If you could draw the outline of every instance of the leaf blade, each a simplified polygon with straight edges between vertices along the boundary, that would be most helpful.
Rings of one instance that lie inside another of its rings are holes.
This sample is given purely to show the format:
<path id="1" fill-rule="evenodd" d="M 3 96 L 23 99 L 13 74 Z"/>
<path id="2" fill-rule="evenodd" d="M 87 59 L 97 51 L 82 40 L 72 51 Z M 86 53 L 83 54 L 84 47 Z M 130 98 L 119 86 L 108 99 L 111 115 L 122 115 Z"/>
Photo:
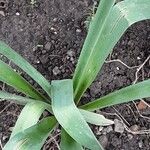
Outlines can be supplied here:
<path id="1" fill-rule="evenodd" d="M 49 96 L 50 96 L 50 85 L 48 81 L 40 74 L 42 73 L 40 73 L 29 63 L 22 57 L 11 48 L 7 45 L 4 42 L 0 41 L 0 53 L 5 56 L 12 61 L 23 70 L 34 80 L 46 91 Z"/>
<path id="2" fill-rule="evenodd" d="M 26 129 L 34 125 L 38 122 L 40 117 L 45 109 L 48 107 L 47 104 L 39 101 L 35 101 L 37 102 L 33 102 L 27 103 L 21 112 L 21 114 L 20 114 L 18 119 L 17 120 L 17 121 L 13 130 L 10 138 L 11 138 L 15 135 L 20 132 L 22 132 Z"/>
<path id="3" fill-rule="evenodd" d="M 81 52 L 73 78 L 74 82 L 74 89 L 75 101 L 77 104 L 80 98 L 84 92 L 86 88 L 89 83 L 84 78 L 89 75 L 87 75 L 85 76 L 85 72 L 89 74 L 90 69 L 89 68 L 91 67 L 87 67 L 89 61 L 91 61 L 92 54 L 95 46 L 97 44 L 97 40 L 102 31 L 104 25 L 103 22 L 105 22 L 107 17 L 108 16 L 111 9 L 115 2 L 115 0 L 110 0 L 108 4 L 105 0 L 101 0 L 95 16 L 90 25 L 89 31 L 82 49 Z M 84 89 L 80 87 L 85 87 Z M 96 29 L 98 30 L 95 30 Z"/>
<path id="4" fill-rule="evenodd" d="M 46 98 L 39 92 L 29 83 L 17 73 L 5 63 L 4 62 L 0 60 L 0 81 L 4 82 L 13 87 L 19 91 L 35 99 L 44 100 L 46 100 Z"/>
<path id="5" fill-rule="evenodd" d="M 86 122 L 83 117 L 80 113 L 78 109 L 76 107 L 73 100 L 73 85 L 72 80 L 64 80 L 60 81 L 52 81 L 51 87 L 52 86 L 51 90 L 52 100 L 52 109 L 54 114 L 56 118 L 60 124 L 71 137 L 80 144 L 88 148 L 98 150 L 102 149 L 101 145 L 99 143 L 95 137 L 93 133 Z"/>
<path id="6" fill-rule="evenodd" d="M 83 150 L 82 146 L 75 141 L 73 141 L 75 140 L 71 138 L 73 137 L 71 137 L 66 133 L 64 129 L 61 129 L 61 141 L 60 146 L 61 150 Z"/>
<path id="7" fill-rule="evenodd" d="M 82 109 L 84 109 L 88 110 L 93 111 L 97 109 L 101 109 L 106 107 L 118 104 L 127 102 L 132 101 L 138 99 L 150 97 L 150 80 L 146 80 L 146 81 L 141 82 L 134 85 L 129 86 L 122 89 L 109 94 L 92 102 L 88 103 L 85 105 L 81 106 Z"/>
<path id="8" fill-rule="evenodd" d="M 22 150 L 26 150 L 31 149 L 40 150 L 45 141 L 49 134 L 53 129 L 56 125 L 57 122 L 55 118 L 53 117 L 48 117 L 44 119 L 37 124 L 27 129 L 22 132 L 19 133 L 9 140 L 4 147 L 3 150 L 18 150 L 16 149 Z"/>
<path id="9" fill-rule="evenodd" d="M 86 121 L 87 122 L 95 125 L 102 126 L 106 126 L 114 124 L 114 121 L 113 121 L 109 119 L 107 119 L 102 115 L 91 112 L 81 109 L 80 110 L 80 111 Z"/>
<path id="10" fill-rule="evenodd" d="M 85 91 L 93 81 L 97 75 L 103 64 L 108 55 L 128 27 L 136 22 L 146 19 L 150 19 L 150 1 L 146 0 L 141 1 L 135 0 L 137 1 L 123 1 L 118 3 L 111 8 L 106 20 L 104 23 L 103 28 L 102 30 L 97 31 L 95 37 L 89 36 L 87 36 L 86 41 L 84 45 L 77 66 L 74 76 L 74 82 L 75 98 L 75 102 L 78 102 L 80 98 Z M 95 42 L 91 43 L 91 47 L 89 47 L 89 46 L 86 42 L 89 42 L 89 39 Z M 100 14 L 99 14 L 98 10 L 95 17 L 98 18 Z M 94 30 L 94 25 L 89 28 L 91 29 L 89 30 Z M 93 24 L 94 24 L 94 22 L 98 24 L 100 23 L 95 21 L 97 19 L 93 20 Z M 81 66 L 81 62 L 86 62 L 84 63 Z M 100 2 L 99 8 L 101 7 L 101 3 Z M 104 2 L 107 3 L 107 1 Z"/>

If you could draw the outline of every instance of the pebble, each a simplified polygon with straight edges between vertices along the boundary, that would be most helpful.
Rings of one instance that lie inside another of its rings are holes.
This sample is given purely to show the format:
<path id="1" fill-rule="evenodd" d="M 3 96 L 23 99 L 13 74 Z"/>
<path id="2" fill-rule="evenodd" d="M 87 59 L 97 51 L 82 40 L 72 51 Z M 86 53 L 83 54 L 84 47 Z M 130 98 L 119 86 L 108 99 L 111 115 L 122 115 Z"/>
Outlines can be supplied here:
<path id="1" fill-rule="evenodd" d="M 112 126 L 109 126 L 107 127 L 102 130 L 102 134 L 106 134 L 112 131 L 113 131 L 113 130 Z"/>
<path id="2" fill-rule="evenodd" d="M 131 134 L 126 135 L 128 136 L 129 140 L 133 139 L 133 135 Z"/>
<path id="3" fill-rule="evenodd" d="M 69 50 L 68 52 L 67 50 L 67 55 L 71 57 L 72 57 L 76 54 L 71 50 Z"/>
<path id="4" fill-rule="evenodd" d="M 101 137 L 100 135 L 99 141 L 103 147 L 103 148 L 107 148 L 106 147 L 108 144 L 108 139 L 106 135 L 102 135 Z"/>
<path id="5" fill-rule="evenodd" d="M 3 136 L 2 139 L 4 141 L 9 137 L 7 136 Z"/>
<path id="6" fill-rule="evenodd" d="M 120 68 L 118 67 L 115 68 L 118 70 L 120 70 Z"/>
<path id="7" fill-rule="evenodd" d="M 57 22 L 57 18 L 55 18 L 54 17 L 53 22 Z"/>
<path id="8" fill-rule="evenodd" d="M 53 74 L 56 75 L 60 74 L 61 72 L 57 66 L 56 65 L 53 69 Z"/>
<path id="9" fill-rule="evenodd" d="M 119 133 L 123 133 L 124 131 L 124 125 L 120 120 L 116 119 L 114 121 L 115 128 L 114 131 Z"/>
<path id="10" fill-rule="evenodd" d="M 18 12 L 15 13 L 17 14 L 15 15 L 20 16 L 20 13 Z"/>
<path id="11" fill-rule="evenodd" d="M 107 133 L 112 132 L 110 131 L 114 131 L 113 130 L 112 126 L 109 126 L 105 129 L 107 129 Z"/>
<path id="12" fill-rule="evenodd" d="M 47 42 L 45 46 L 46 51 L 47 50 L 50 50 L 51 46 L 51 43 L 49 42 Z"/>
<path id="13" fill-rule="evenodd" d="M 130 127 L 130 130 L 134 132 L 138 131 L 140 128 L 138 125 L 134 125 Z"/>
<path id="14" fill-rule="evenodd" d="M 48 61 L 49 60 L 47 56 L 43 55 L 40 59 L 40 60 L 42 64 L 46 64 Z"/>
<path id="15" fill-rule="evenodd" d="M 143 142 L 141 141 L 140 140 L 138 144 L 140 149 L 141 148 L 143 147 Z"/>
<path id="16" fill-rule="evenodd" d="M 5 16 L 5 15 L 4 11 L 0 11 L 0 15 Z"/>
<path id="17" fill-rule="evenodd" d="M 76 29 L 76 31 L 77 33 L 81 33 L 83 31 L 80 29 Z"/>

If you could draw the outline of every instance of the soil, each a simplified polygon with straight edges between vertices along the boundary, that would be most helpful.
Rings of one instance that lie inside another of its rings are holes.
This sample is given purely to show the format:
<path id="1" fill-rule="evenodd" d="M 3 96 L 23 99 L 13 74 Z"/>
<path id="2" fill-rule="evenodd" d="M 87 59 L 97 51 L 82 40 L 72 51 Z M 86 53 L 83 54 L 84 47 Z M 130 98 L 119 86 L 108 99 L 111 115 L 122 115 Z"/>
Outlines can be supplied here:
<path id="1" fill-rule="evenodd" d="M 46 1 L 36 0 L 34 5 L 31 5 L 30 0 L 0 0 L 0 40 L 4 41 L 30 62 L 34 67 L 46 77 L 49 81 L 59 79 L 70 78 L 72 77 L 79 54 L 87 33 L 87 29 L 85 25 L 86 18 L 91 15 L 94 0 L 44 0 Z M 150 21 L 143 21 L 136 24 L 129 28 L 117 44 L 112 53 L 108 58 L 108 60 L 119 59 L 129 66 L 137 66 L 142 64 L 150 54 Z M 136 68 L 130 69 L 118 62 L 107 63 L 104 64 L 104 65 L 97 78 L 85 94 L 82 100 L 82 104 L 90 100 L 88 99 L 94 99 L 131 84 L 135 81 Z M 106 150 L 150 150 L 150 134 L 133 134 L 126 130 L 121 133 L 115 131 L 115 126 L 112 126 L 112 128 L 108 127 L 103 128 L 99 127 L 93 127 L 93 129 L 98 138 L 103 144 Z M 145 118 L 140 116 L 134 104 L 132 103 L 128 103 L 104 109 L 102 111 L 108 118 L 115 119 L 121 119 L 114 115 L 115 113 L 125 119 L 124 123 L 133 131 L 142 130 L 150 130 L 150 119 Z M 15 104 L 7 102 L 0 102 L 0 139 L 3 147 L 9 138 L 12 129 L 20 112 L 21 107 Z M 147 61 L 141 70 L 138 75 L 138 81 L 141 81 L 150 78 L 150 61 Z M 44 149 L 51 149 L 56 147 L 51 141 L 46 143 Z M 1 83 L 1 89 L 8 91 L 15 92 L 9 87 Z M 150 117 L 150 111 L 147 107 L 141 114 Z M 37 86 L 32 80 L 23 73 L 23 76 L 36 86 Z M 146 99 L 147 103 L 150 99 Z M 15 66 L 11 63 L 12 66 Z"/>

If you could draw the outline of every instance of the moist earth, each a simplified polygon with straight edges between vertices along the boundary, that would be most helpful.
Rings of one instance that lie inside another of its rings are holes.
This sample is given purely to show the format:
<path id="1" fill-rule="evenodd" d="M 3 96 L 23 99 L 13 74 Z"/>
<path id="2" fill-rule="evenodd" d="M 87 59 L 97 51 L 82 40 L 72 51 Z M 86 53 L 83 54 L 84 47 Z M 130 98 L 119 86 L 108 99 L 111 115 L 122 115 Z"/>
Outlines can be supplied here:
<path id="1" fill-rule="evenodd" d="M 30 0 L 0 0 L 0 39 L 8 44 L 26 59 L 40 72 L 44 75 L 48 81 L 60 79 L 71 78 L 75 69 L 80 52 L 87 33 L 87 18 L 92 18 L 93 12 L 94 0 L 44 0 L 46 1 L 36 0 L 32 5 Z M 107 94 L 113 91 L 132 84 L 136 81 L 136 72 L 138 67 L 134 67 L 142 64 L 150 56 L 150 21 L 146 20 L 138 23 L 129 28 L 119 41 L 103 66 L 96 79 L 84 95 L 81 103 L 85 103 Z M 147 108 L 139 112 L 137 110 L 133 102 L 112 107 L 101 110 L 101 113 L 107 117 L 119 123 L 121 119 L 128 126 L 129 130 L 125 129 L 122 123 L 104 128 L 100 127 L 92 126 L 92 128 L 98 138 L 102 143 L 106 150 L 150 150 L 150 132 L 143 133 L 141 132 L 150 129 L 150 110 Z M 0 102 L 0 148 L 8 141 L 10 134 L 15 123 L 22 108 L 16 104 L 8 102 Z M 150 62 L 148 59 L 139 72 L 137 82 L 150 78 Z M 0 56 L 4 61 L 8 62 L 11 66 L 19 71 L 30 83 L 39 88 L 37 84 L 23 72 L 19 69 L 11 62 L 4 57 Z M 57 149 L 57 147 L 52 140 L 48 140 L 43 148 L 44 149 Z M 1 83 L 1 89 L 14 93 L 15 91 L 10 87 Z M 117 61 L 110 61 L 118 59 L 127 65 L 127 66 Z M 115 128 L 120 124 L 119 129 Z M 144 100 L 149 102 L 149 98 Z M 55 139 L 59 141 L 59 137 Z M 139 134 L 136 133 L 140 130 Z"/>

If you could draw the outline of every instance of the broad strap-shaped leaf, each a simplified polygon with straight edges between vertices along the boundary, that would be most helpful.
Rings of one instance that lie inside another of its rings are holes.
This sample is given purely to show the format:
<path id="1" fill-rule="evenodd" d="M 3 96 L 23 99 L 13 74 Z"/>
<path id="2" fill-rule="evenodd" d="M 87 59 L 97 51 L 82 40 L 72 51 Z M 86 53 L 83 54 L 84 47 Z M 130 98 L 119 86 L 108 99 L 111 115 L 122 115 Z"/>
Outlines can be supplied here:
<path id="1" fill-rule="evenodd" d="M 4 42 L 0 41 L 0 53 L 5 56 L 13 62 L 23 70 L 34 80 L 46 91 L 49 96 L 50 96 L 50 85 L 49 83 L 37 70 L 31 65 L 22 57 L 11 48 L 7 45 Z"/>
<path id="2" fill-rule="evenodd" d="M 4 150 L 40 150 L 44 143 L 47 138 L 52 130 L 53 130 L 57 123 L 56 119 L 53 117 L 47 117 L 35 125 L 29 128 L 24 130 L 24 131 L 19 133 L 9 140 L 3 149 Z"/>
<path id="3" fill-rule="evenodd" d="M 61 141 L 60 146 L 61 150 L 83 150 L 82 146 L 79 144 L 73 139 L 71 139 L 73 138 L 69 136 L 63 128 L 61 130 Z"/>
<path id="4" fill-rule="evenodd" d="M 34 102 L 27 103 L 21 112 L 13 130 L 12 135 L 11 133 L 11 138 L 18 133 L 23 131 L 28 128 L 34 125 L 38 122 L 41 115 L 45 109 L 51 109 L 47 107 L 51 106 L 43 102 L 39 101 L 36 101 Z"/>
<path id="5" fill-rule="evenodd" d="M 96 100 L 80 107 L 83 109 L 84 109 L 92 111 L 103 108 L 110 106 L 127 102 L 139 99 L 144 98 L 150 97 L 150 79 L 130 86 L 124 88 L 120 90 L 118 90 L 103 97 Z"/>
<path id="6" fill-rule="evenodd" d="M 83 116 L 86 121 L 87 122 L 95 125 L 102 126 L 106 126 L 114 124 L 114 121 L 107 119 L 102 115 L 91 112 L 81 109 L 80 108 L 80 112 Z"/>
<path id="7" fill-rule="evenodd" d="M 75 105 L 73 99 L 73 84 L 72 80 L 62 80 L 60 81 L 52 81 L 51 87 L 52 105 L 52 109 L 55 116 L 59 123 L 70 136 L 77 142 L 81 145 L 82 145 L 90 149 L 97 150 L 103 149 L 102 148 L 91 130 L 83 117 L 80 112 Z"/>
<path id="8" fill-rule="evenodd" d="M 9 85 L 13 87 L 19 91 L 35 99 L 42 100 L 46 100 L 46 98 L 40 93 L 29 83 L 17 73 L 10 67 L 7 64 L 0 60 L 0 81 L 1 81 L 8 84 Z"/>
<path id="9" fill-rule="evenodd" d="M 105 0 L 101 0 L 96 14 L 92 20 L 91 24 L 90 22 L 90 27 L 88 31 L 88 34 L 82 49 L 81 52 L 78 62 L 73 79 L 74 81 L 74 88 L 75 102 L 79 103 L 78 102 L 83 93 L 89 85 L 91 81 L 86 80 L 87 76 L 91 76 L 91 72 L 94 75 L 93 69 L 90 63 L 88 62 L 95 61 L 91 58 L 93 58 L 92 54 L 96 51 L 94 47 L 98 45 L 100 41 L 97 40 L 99 40 L 99 36 L 101 36 L 101 33 L 104 26 L 104 22 L 106 22 L 106 20 L 109 14 L 111 9 L 113 6 L 115 2 L 115 0 L 109 0 L 109 2 L 108 2 Z M 101 49 L 97 48 L 97 51 Z M 92 80 L 94 79 L 89 79 Z"/>
<path id="10" fill-rule="evenodd" d="M 90 30 L 82 49 L 78 64 L 77 65 L 74 76 L 74 84 L 75 98 L 75 102 L 78 102 L 81 97 L 85 91 L 90 85 L 93 81 L 97 75 L 103 64 L 105 60 L 115 45 L 126 30 L 127 28 L 136 22 L 146 19 L 150 19 L 150 1 L 148 0 L 128 0 L 120 2 L 114 5 L 112 3 L 111 7 L 105 5 L 109 5 L 110 1 L 109 2 L 105 0 L 101 0 L 96 14 L 92 24 L 90 26 Z M 105 3 L 104 9 L 108 8 L 108 12 L 106 18 L 102 23 L 102 26 L 100 21 L 97 21 L 99 17 L 103 14 L 103 10 L 99 12 L 99 10 Z M 91 32 L 93 32 L 93 36 L 92 37 Z"/>

